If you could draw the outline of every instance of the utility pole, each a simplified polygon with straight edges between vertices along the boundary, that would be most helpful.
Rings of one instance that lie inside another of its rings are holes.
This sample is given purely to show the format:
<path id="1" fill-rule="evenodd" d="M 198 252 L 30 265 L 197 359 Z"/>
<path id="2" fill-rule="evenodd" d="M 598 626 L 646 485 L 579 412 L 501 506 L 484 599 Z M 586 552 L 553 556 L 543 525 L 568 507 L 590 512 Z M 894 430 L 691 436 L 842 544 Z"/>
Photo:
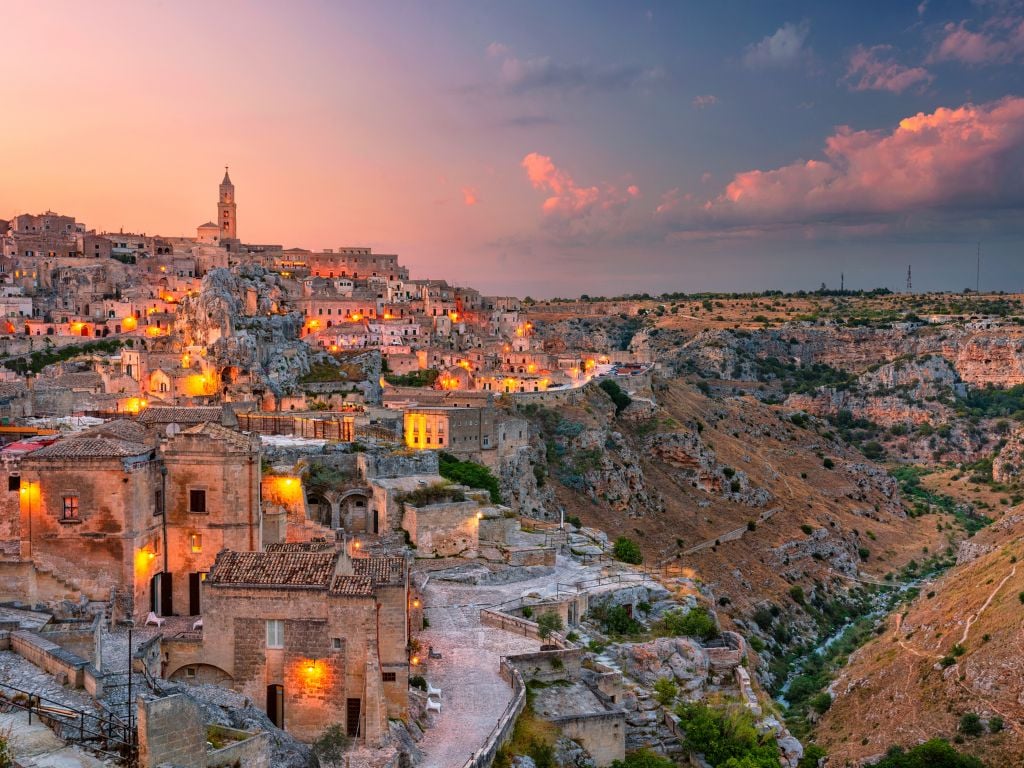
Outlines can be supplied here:
<path id="1" fill-rule="evenodd" d="M 912 276 L 911 265 L 908 265 L 907 271 L 906 284 L 906 289 L 907 293 L 912 293 Z"/>
<path id="2" fill-rule="evenodd" d="M 977 245 L 977 251 L 976 274 L 976 294 L 980 294 L 980 241 Z"/>
<path id="3" fill-rule="evenodd" d="M 844 273 L 841 272 L 841 282 L 840 293 L 844 292 L 845 281 L 844 277 L 845 279 Z"/>

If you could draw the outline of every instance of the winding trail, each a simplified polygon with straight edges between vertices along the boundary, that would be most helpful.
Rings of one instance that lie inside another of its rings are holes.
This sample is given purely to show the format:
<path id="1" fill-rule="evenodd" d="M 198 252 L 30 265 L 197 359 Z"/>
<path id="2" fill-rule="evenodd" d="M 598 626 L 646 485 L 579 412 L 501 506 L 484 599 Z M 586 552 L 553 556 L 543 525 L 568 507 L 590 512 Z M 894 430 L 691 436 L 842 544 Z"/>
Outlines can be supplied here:
<path id="1" fill-rule="evenodd" d="M 970 630 L 973 624 L 989 606 L 996 595 L 1009 579 L 1013 577 L 1016 573 L 1016 565 L 1014 565 L 1010 572 L 1003 578 L 990 594 L 979 610 L 968 619 L 959 643 L 962 645 L 967 642 Z"/>

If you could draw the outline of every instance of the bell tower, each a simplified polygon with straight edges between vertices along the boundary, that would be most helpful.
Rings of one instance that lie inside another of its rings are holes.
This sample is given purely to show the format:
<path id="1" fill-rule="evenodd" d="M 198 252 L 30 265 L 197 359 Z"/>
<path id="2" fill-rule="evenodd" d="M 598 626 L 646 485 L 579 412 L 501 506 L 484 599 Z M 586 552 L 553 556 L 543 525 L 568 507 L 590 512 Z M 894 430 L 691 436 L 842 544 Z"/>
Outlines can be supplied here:
<path id="1" fill-rule="evenodd" d="M 218 216 L 217 221 L 220 228 L 220 237 L 221 241 L 228 239 L 237 239 L 237 215 L 235 197 L 235 189 L 230 179 L 227 166 L 225 166 L 225 174 L 219 188 Z"/>

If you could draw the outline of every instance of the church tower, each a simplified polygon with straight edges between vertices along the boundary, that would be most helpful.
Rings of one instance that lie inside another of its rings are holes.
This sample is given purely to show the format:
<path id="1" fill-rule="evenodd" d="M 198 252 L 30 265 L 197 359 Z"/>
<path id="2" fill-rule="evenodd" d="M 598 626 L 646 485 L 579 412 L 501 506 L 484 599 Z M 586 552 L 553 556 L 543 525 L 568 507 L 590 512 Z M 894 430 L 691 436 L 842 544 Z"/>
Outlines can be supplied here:
<path id="1" fill-rule="evenodd" d="M 220 241 L 237 239 L 237 215 L 235 197 L 235 189 L 230 179 L 227 166 L 225 166 L 225 174 L 219 188 L 218 217 L 217 221 L 220 228 Z"/>

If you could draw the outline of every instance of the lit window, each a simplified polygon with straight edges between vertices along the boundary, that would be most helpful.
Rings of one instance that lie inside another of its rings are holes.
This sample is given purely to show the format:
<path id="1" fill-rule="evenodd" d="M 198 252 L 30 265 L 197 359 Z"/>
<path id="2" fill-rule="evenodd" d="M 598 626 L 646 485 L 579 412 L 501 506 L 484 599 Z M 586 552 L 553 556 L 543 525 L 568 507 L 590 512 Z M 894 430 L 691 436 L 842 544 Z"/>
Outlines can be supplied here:
<path id="1" fill-rule="evenodd" d="M 194 553 L 198 553 L 202 551 L 202 534 L 191 534 L 189 538 L 191 551 Z"/>
<path id="2" fill-rule="evenodd" d="M 284 622 L 281 620 L 267 620 L 267 649 L 284 649 Z"/>
<path id="3" fill-rule="evenodd" d="M 206 513 L 206 491 L 202 489 L 189 489 L 189 511 L 192 513 Z"/>
<path id="4" fill-rule="evenodd" d="M 62 520 L 79 520 L 79 496 L 63 496 L 62 503 Z"/>

